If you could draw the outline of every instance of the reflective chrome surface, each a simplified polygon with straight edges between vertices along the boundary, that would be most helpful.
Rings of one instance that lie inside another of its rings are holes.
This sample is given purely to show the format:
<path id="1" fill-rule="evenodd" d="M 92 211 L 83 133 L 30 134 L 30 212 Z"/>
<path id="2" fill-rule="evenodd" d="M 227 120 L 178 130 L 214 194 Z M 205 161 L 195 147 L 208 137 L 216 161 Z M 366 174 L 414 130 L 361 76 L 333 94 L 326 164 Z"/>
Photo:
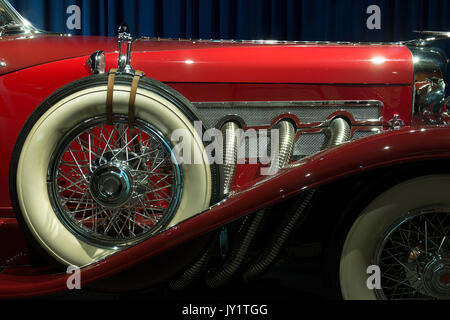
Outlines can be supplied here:
<path id="1" fill-rule="evenodd" d="M 375 292 L 380 299 L 450 299 L 450 208 L 442 206 L 421 209 L 411 212 L 394 223 L 385 233 L 385 237 L 377 248 L 374 257 L 374 265 L 378 265 L 382 271 L 382 289 Z"/>
<path id="2" fill-rule="evenodd" d="M 137 135 L 132 139 L 125 117 L 114 117 L 113 125 L 106 125 L 106 117 L 98 117 L 82 123 L 69 132 L 61 141 L 53 154 L 48 173 L 48 187 L 51 202 L 59 218 L 74 235 L 87 242 L 106 247 L 130 246 L 148 238 L 166 227 L 177 208 L 181 194 L 181 171 L 172 153 L 170 144 L 160 132 L 140 120 L 136 121 Z"/>
<path id="3" fill-rule="evenodd" d="M 232 122 L 238 123 L 243 128 L 270 128 L 284 119 L 288 119 L 296 124 L 297 130 L 293 148 L 293 156 L 295 160 L 315 154 L 327 148 L 330 137 L 329 127 L 334 119 L 344 119 L 349 125 L 345 131 L 345 140 L 355 140 L 380 133 L 383 129 L 384 104 L 380 101 L 372 100 L 370 101 L 281 101 L 243 102 L 216 102 L 194 103 L 202 118 L 208 127 L 222 127 L 223 123 Z M 250 155 L 257 151 L 251 149 L 258 137 L 257 135 L 248 137 L 246 155 Z"/>
<path id="4" fill-rule="evenodd" d="M 131 65 L 131 61 L 132 45 L 134 40 L 129 32 L 129 27 L 123 23 L 119 28 L 118 33 L 118 50 L 119 54 L 118 61 L 118 68 L 115 74 L 124 74 L 135 75 L 135 71 Z"/>
<path id="5" fill-rule="evenodd" d="M 132 173 L 133 169 L 126 162 L 126 158 L 125 161 L 108 161 L 108 163 L 99 167 L 93 172 L 90 173 L 89 178 L 90 182 L 89 185 L 89 189 L 94 200 L 102 206 L 112 208 L 123 206 L 128 201 L 132 194 L 133 173 Z M 114 157 L 112 152 L 104 158 L 110 158 Z M 138 157 L 138 154 L 133 154 L 132 157 Z M 116 150 L 117 154 L 120 154 L 120 150 Z"/>
<path id="6" fill-rule="evenodd" d="M 104 74 L 106 69 L 105 56 L 104 52 L 101 50 L 94 52 L 88 59 L 86 63 L 86 65 L 93 74 Z"/>
<path id="7" fill-rule="evenodd" d="M 422 36 L 422 38 L 410 40 L 391 42 L 360 42 L 338 41 L 300 41 L 264 39 L 243 40 L 227 39 L 204 39 L 182 38 L 172 38 L 150 37 L 141 37 L 136 40 L 147 41 L 164 41 L 168 40 L 185 41 L 197 42 L 210 41 L 218 43 L 235 43 L 250 44 L 273 45 L 287 44 L 288 45 L 347 45 L 351 46 L 368 45 L 401 45 L 416 46 L 416 47 L 429 45 L 434 42 L 440 40 L 449 39 L 450 32 L 434 31 L 415 31 Z"/>
<path id="8" fill-rule="evenodd" d="M 238 142 L 238 135 L 237 131 L 239 128 L 238 123 L 230 121 L 224 124 L 221 130 L 223 135 L 224 143 L 223 159 L 224 163 L 223 166 L 224 188 L 224 194 L 227 195 L 231 190 L 234 181 L 237 162 Z"/>
<path id="9" fill-rule="evenodd" d="M 275 127 L 275 129 L 279 130 L 279 153 L 276 165 L 279 169 L 283 168 L 289 164 L 292 158 L 296 133 L 296 129 L 292 122 L 285 120 L 281 120 Z"/>
<path id="10" fill-rule="evenodd" d="M 4 0 L 0 0 L 0 7 L 4 13 L 8 16 L 10 21 L 5 25 L 0 27 L 0 36 L 4 36 L 9 34 L 8 28 L 11 28 L 11 34 L 35 33 L 39 33 L 44 32 L 36 28 L 27 20 L 20 15 L 8 1 Z"/>
<path id="11" fill-rule="evenodd" d="M 337 118 L 333 120 L 332 120 L 330 124 L 328 132 L 329 132 L 329 139 L 327 147 L 330 147 L 340 145 L 350 140 L 351 138 L 351 128 L 349 123 L 345 120 L 341 118 Z"/>
<path id="12" fill-rule="evenodd" d="M 368 101 L 293 101 L 229 102 L 208 102 L 194 103 L 205 122 L 210 127 L 214 127 L 223 122 L 223 119 L 233 119 L 245 127 L 269 127 L 284 117 L 292 119 L 296 123 L 298 128 L 305 128 L 327 126 L 327 122 L 339 115 L 348 117 L 349 121 L 355 126 L 381 126 L 383 123 L 383 116 L 384 106 L 381 101 L 372 100 Z"/>
<path id="13" fill-rule="evenodd" d="M 415 101 L 418 114 L 426 123 L 434 125 L 441 124 L 447 124 L 442 118 L 442 106 L 445 99 L 445 88 L 446 86 L 444 80 L 435 77 L 421 82 L 416 82 L 416 101 Z"/>
<path id="14" fill-rule="evenodd" d="M 403 42 L 408 45 L 421 47 L 422 46 L 427 46 L 436 41 L 450 39 L 450 32 L 436 31 L 414 31 L 419 34 L 424 38 Z"/>
<path id="15" fill-rule="evenodd" d="M 416 47 L 410 49 L 413 55 L 414 69 L 414 84 L 415 94 L 412 115 L 412 125 L 425 124 L 444 124 L 441 114 L 443 105 L 445 98 L 445 84 L 444 79 L 447 73 L 448 58 L 442 50 L 438 48 Z"/>
<path id="16" fill-rule="evenodd" d="M 388 123 L 388 129 L 397 130 L 399 130 L 403 128 L 406 124 L 404 120 L 402 120 L 398 114 L 395 114 L 393 119 L 389 120 Z"/>
<path id="17" fill-rule="evenodd" d="M 329 46 L 338 45 L 346 45 L 350 46 L 371 45 L 376 46 L 383 45 L 402 45 L 404 42 L 360 42 L 338 41 L 304 41 L 282 40 L 269 40 L 265 39 L 253 40 L 246 40 L 224 39 L 199 39 L 189 38 L 149 37 L 141 37 L 135 40 L 138 41 L 164 41 L 171 40 L 178 41 L 201 42 L 229 43 L 250 44 L 273 45 L 331 45 Z"/>

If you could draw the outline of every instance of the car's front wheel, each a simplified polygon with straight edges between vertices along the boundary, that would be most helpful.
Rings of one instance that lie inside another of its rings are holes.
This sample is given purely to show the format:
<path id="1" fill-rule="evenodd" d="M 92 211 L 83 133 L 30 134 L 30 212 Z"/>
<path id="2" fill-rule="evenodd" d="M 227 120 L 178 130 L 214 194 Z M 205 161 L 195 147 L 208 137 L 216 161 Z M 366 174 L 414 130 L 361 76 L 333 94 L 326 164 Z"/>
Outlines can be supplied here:
<path id="1" fill-rule="evenodd" d="M 399 184 L 382 193 L 367 206 L 352 225 L 345 238 L 341 253 L 338 269 L 340 287 L 343 298 L 348 300 L 397 299 L 450 299 L 450 200 L 449 196 L 450 182 L 450 175 L 431 175 L 410 180 Z M 377 288 L 377 267 L 380 271 L 379 278 L 381 286 Z"/>

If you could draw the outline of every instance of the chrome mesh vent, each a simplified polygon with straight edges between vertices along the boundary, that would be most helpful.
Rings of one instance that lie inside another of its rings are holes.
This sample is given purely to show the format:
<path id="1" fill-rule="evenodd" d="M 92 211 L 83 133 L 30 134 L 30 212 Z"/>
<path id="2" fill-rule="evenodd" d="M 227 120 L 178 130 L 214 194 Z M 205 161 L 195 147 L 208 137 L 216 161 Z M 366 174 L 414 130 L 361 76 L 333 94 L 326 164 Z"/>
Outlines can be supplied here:
<path id="1" fill-rule="evenodd" d="M 320 123 L 328 120 L 329 116 L 337 112 L 343 112 L 351 115 L 356 122 L 379 122 L 382 115 L 383 104 L 379 101 L 298 101 L 294 102 L 210 102 L 194 103 L 207 126 L 212 127 L 216 127 L 227 118 L 235 117 L 243 121 L 247 127 L 270 126 L 276 118 L 284 114 L 292 116 L 296 118 L 303 124 L 311 124 Z"/>
<path id="2" fill-rule="evenodd" d="M 300 125 L 298 130 L 301 134 L 295 142 L 293 150 L 293 159 L 299 159 L 313 155 L 327 148 L 329 138 L 326 133 L 332 119 L 337 116 L 346 118 L 350 122 L 354 132 L 350 140 L 356 140 L 382 132 L 383 126 L 384 104 L 378 100 L 358 101 L 353 101 L 290 101 L 234 102 L 204 102 L 194 103 L 206 125 L 210 127 L 221 127 L 230 120 L 239 122 L 241 126 L 249 128 L 268 128 L 277 120 L 285 116 L 297 121 Z M 245 142 L 237 146 L 239 157 L 251 158 L 258 157 L 260 150 L 267 151 L 270 156 L 270 129 L 267 141 L 259 140 L 257 130 L 250 130 L 246 132 Z"/>
<path id="3" fill-rule="evenodd" d="M 321 151 L 325 148 L 328 139 L 325 132 L 319 132 L 317 133 L 306 133 L 302 134 L 296 142 L 294 148 L 294 158 L 301 158 L 309 156 L 317 153 Z"/>

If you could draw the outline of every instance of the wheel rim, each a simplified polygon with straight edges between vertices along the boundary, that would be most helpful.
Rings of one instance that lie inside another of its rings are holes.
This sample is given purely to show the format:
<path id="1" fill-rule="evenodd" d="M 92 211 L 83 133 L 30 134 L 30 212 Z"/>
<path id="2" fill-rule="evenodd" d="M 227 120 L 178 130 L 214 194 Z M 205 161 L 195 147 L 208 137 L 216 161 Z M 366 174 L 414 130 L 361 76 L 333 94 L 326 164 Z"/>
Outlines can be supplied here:
<path id="1" fill-rule="evenodd" d="M 450 207 L 432 207 L 413 211 L 406 216 L 398 220 L 388 228 L 383 239 L 377 247 L 374 259 L 374 264 L 380 266 L 381 272 L 382 289 L 375 291 L 378 299 L 450 299 Z"/>
<path id="2" fill-rule="evenodd" d="M 48 185 L 50 200 L 58 217 L 74 235 L 94 245 L 111 248 L 133 245 L 156 234 L 168 224 L 178 206 L 182 189 L 181 170 L 173 154 L 171 145 L 156 128 L 140 120 L 136 121 L 136 135 L 134 139 L 130 134 L 126 118 L 122 116 L 114 116 L 112 125 L 107 125 L 105 117 L 96 117 L 83 122 L 66 134 L 56 148 L 51 159 L 48 172 Z"/>

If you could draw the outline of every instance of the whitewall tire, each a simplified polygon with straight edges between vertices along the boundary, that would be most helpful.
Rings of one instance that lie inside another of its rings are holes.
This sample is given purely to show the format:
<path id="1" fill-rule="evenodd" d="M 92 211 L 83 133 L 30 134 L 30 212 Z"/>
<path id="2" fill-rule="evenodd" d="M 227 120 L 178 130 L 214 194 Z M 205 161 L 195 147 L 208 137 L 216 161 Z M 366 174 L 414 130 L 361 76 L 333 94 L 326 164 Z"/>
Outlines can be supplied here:
<path id="1" fill-rule="evenodd" d="M 48 186 L 49 166 L 59 143 L 74 128 L 81 124 L 97 117 L 104 117 L 107 91 L 107 77 L 102 75 L 79 80 L 60 90 L 44 102 L 29 119 L 18 140 L 13 156 L 11 168 L 11 191 L 13 200 L 19 219 L 38 245 L 58 261 L 66 265 L 86 266 L 114 254 L 136 242 L 122 243 L 118 246 L 96 244 L 67 226 L 52 201 Z M 193 121 L 197 120 L 190 104 L 181 96 L 166 86 L 150 79 L 142 79 L 137 91 L 136 102 L 136 118 L 159 133 L 164 141 L 169 141 L 173 130 L 183 129 L 190 133 L 193 142 L 190 151 L 201 155 L 201 164 L 179 164 L 179 195 L 173 214 L 163 227 L 168 228 L 194 216 L 208 208 L 217 196 L 216 171 L 209 164 L 202 139 L 194 129 Z M 115 80 L 113 114 L 117 117 L 127 118 L 131 83 L 131 77 L 121 76 Z M 123 186 L 114 186 L 117 190 Z M 107 209 L 104 214 L 112 212 Z"/>
<path id="2" fill-rule="evenodd" d="M 450 175 L 431 175 L 410 180 L 397 185 L 381 194 L 367 206 L 353 224 L 345 240 L 340 261 L 339 276 L 341 292 L 344 299 L 349 300 L 371 300 L 380 299 L 380 291 L 368 289 L 367 282 L 369 275 L 366 268 L 376 263 L 377 251 L 383 243 L 383 240 L 396 230 L 396 226 L 411 218 L 411 212 L 418 212 L 425 208 L 439 208 L 450 207 L 449 191 L 450 187 Z M 402 254 L 396 260 L 401 265 L 406 264 L 407 259 L 403 258 Z M 404 283 L 413 290 L 415 285 L 409 284 L 408 279 L 399 281 Z M 411 245 L 411 252 L 413 252 L 415 245 Z M 411 243 L 416 240 L 411 239 Z M 382 273 L 386 270 L 381 269 Z"/>

